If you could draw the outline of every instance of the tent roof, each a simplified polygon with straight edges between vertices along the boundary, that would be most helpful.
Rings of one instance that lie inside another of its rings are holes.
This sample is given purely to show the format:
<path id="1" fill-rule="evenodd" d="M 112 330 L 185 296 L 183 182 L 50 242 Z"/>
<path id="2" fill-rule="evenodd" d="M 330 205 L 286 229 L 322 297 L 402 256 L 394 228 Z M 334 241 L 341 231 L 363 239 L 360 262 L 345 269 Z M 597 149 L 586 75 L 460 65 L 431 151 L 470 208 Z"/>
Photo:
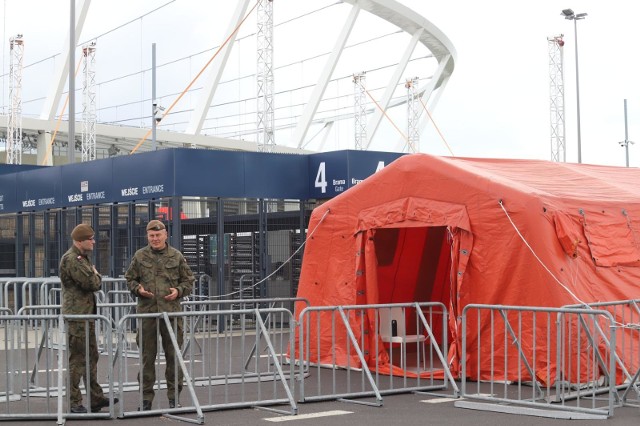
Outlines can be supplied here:
<path id="1" fill-rule="evenodd" d="M 383 169 L 326 203 L 326 207 L 332 207 L 334 212 L 347 212 L 338 206 L 346 207 L 348 211 L 354 212 L 376 206 L 382 203 L 409 197 L 443 201 L 463 205 L 472 211 L 485 210 L 491 204 L 499 208 L 498 202 L 503 200 L 507 208 L 515 203 L 537 209 L 562 210 L 570 214 L 581 214 L 588 211 L 600 211 L 604 208 L 618 207 L 625 212 L 633 212 L 632 217 L 640 218 L 640 169 L 583 164 L 561 163 L 539 160 L 491 159 L 448 157 L 438 157 L 426 154 L 413 154 L 400 157 Z"/>
<path id="2" fill-rule="evenodd" d="M 440 162 L 458 169 L 465 174 L 475 175 L 525 192 L 551 196 L 606 201 L 640 201 L 640 170 L 635 168 L 626 168 L 583 164 L 561 163 L 537 160 L 489 159 L 465 158 L 439 158 L 426 155 L 406 156 L 407 163 L 415 167 L 421 167 Z"/>

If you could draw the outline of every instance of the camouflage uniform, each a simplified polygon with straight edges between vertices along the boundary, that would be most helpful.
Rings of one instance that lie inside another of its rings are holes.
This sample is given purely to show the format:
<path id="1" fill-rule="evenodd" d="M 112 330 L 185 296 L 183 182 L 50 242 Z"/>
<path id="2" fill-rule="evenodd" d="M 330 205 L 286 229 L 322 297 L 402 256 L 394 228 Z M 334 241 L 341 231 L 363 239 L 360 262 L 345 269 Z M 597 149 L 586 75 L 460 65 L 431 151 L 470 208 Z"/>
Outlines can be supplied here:
<path id="1" fill-rule="evenodd" d="M 153 298 L 138 297 L 137 308 L 137 313 L 181 312 L 180 298 L 190 295 L 195 278 L 183 255 L 176 249 L 167 245 L 164 249 L 157 251 L 148 246 L 137 251 L 134 256 L 125 276 L 129 290 L 137 297 L 140 286 L 154 294 Z M 152 402 L 154 397 L 155 369 L 155 362 L 157 354 L 157 331 L 156 326 L 159 322 L 159 329 L 166 360 L 165 376 L 167 383 L 167 391 L 168 399 L 177 401 L 182 388 L 183 378 L 182 371 L 178 368 L 178 386 L 176 395 L 176 371 L 175 366 L 176 356 L 165 322 L 161 317 L 158 321 L 154 318 L 140 320 L 136 341 L 142 352 L 143 378 L 142 382 L 143 400 Z M 181 318 L 172 318 L 173 330 L 176 336 L 179 348 L 183 343 L 183 322 Z M 170 288 L 177 288 L 179 297 L 172 301 L 168 301 L 163 298 L 170 294 Z M 140 378 L 138 374 L 138 383 Z"/>
<path id="2" fill-rule="evenodd" d="M 86 388 L 89 382 L 91 400 L 89 405 L 95 405 L 105 399 L 102 389 L 97 380 L 97 364 L 99 356 L 97 345 L 94 320 L 85 321 L 81 320 L 69 320 L 67 324 L 69 361 L 70 401 L 71 407 L 78 406 L 82 404 L 82 396 L 78 386 L 82 377 Z M 101 276 L 95 273 L 91 260 L 73 245 L 63 256 L 60 263 L 59 272 L 62 285 L 62 313 L 69 315 L 96 315 L 96 300 L 94 292 L 101 289 Z M 88 332 L 89 366 L 89 381 L 87 375 L 85 356 L 86 336 L 85 326 L 88 322 L 89 328 Z"/>

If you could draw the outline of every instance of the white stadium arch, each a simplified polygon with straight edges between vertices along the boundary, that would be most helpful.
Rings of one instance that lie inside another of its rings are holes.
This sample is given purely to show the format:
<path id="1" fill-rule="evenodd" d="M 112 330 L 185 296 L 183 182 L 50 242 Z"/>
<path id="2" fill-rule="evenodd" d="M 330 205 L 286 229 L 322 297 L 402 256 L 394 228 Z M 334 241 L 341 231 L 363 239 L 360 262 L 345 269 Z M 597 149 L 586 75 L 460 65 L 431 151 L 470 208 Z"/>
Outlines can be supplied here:
<path id="1" fill-rule="evenodd" d="M 265 0 L 217 1 L 198 3 L 182 0 L 146 0 L 135 4 L 78 0 L 76 7 L 76 64 L 82 59 L 82 45 L 96 42 L 95 64 L 96 158 L 152 150 L 150 131 L 153 123 L 151 45 L 156 44 L 156 103 L 169 110 L 157 127 L 156 148 L 181 146 L 215 149 L 257 151 L 258 145 L 256 64 L 259 45 L 256 35 L 259 21 L 257 6 Z M 274 152 L 307 152 L 354 149 L 354 121 L 359 113 L 366 139 L 361 149 L 407 151 L 407 79 L 417 81 L 421 107 L 433 110 L 454 69 L 456 54 L 451 41 L 432 23 L 396 0 L 319 0 L 312 2 L 273 0 L 272 5 L 272 100 Z M 67 161 L 68 123 L 68 79 L 69 11 L 58 4 L 53 17 L 34 34 L 24 30 L 25 50 L 22 97 L 23 162 L 37 164 L 61 164 Z M 78 72 L 75 85 L 75 129 L 83 128 L 83 74 Z M 367 75 L 359 112 L 355 109 L 354 74 Z M 0 118 L 0 136 L 5 140 L 11 105 L 4 94 Z M 4 25 L 19 13 L 18 0 L 9 0 Z M 4 64 L 2 76 L 3 93 L 7 93 L 9 64 Z M 418 129 L 428 125 L 429 116 L 421 111 Z M 57 51 L 46 51 L 43 46 L 55 46 L 59 42 Z M 113 3 L 120 5 L 119 13 L 115 13 Z M 76 145 L 82 143 L 76 129 Z M 47 155 L 47 148 L 52 145 L 53 155 Z M 66 39 L 60 28 L 67 28 Z M 42 56 L 27 55 L 34 51 Z"/>

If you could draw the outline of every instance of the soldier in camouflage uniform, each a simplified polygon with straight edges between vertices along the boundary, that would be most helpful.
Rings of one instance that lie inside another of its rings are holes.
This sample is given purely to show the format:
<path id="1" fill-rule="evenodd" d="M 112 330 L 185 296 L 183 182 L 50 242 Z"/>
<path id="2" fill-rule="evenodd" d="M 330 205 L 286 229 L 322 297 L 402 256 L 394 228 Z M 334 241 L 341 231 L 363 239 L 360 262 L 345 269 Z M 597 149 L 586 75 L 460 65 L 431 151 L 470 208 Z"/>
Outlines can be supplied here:
<path id="1" fill-rule="evenodd" d="M 137 313 L 181 312 L 180 298 L 190 295 L 195 278 L 183 255 L 176 249 L 167 244 L 167 232 L 164 224 L 158 220 L 151 220 L 146 227 L 149 244 L 135 253 L 125 276 L 129 290 L 137 297 Z M 168 330 L 163 319 L 148 318 L 140 320 L 136 341 L 142 352 L 142 385 L 143 403 L 142 410 L 150 410 L 154 399 L 155 363 L 157 352 L 157 333 L 160 333 L 166 360 L 165 376 L 167 384 L 167 392 L 170 409 L 179 406 L 178 399 L 183 383 L 183 374 L 179 367 L 177 373 L 177 390 L 176 386 L 176 356 Z M 179 347 L 183 346 L 183 318 L 172 318 L 173 328 Z"/>
<path id="2" fill-rule="evenodd" d="M 63 256 L 60 263 L 59 272 L 62 288 L 62 313 L 66 315 L 96 315 L 96 300 L 94 292 L 101 289 L 101 276 L 97 271 L 88 256 L 92 252 L 95 242 L 93 229 L 85 224 L 80 224 L 74 228 L 71 234 L 73 244 Z M 90 405 L 93 412 L 109 405 L 109 401 L 104 395 L 103 390 L 97 380 L 97 370 L 98 354 L 94 320 L 69 320 L 67 324 L 68 348 L 70 410 L 74 413 L 86 413 L 87 409 L 82 404 L 82 397 L 79 387 L 81 377 L 90 395 Z M 88 335 L 88 343 L 89 353 L 89 372 L 86 368 L 85 339 Z M 88 324 L 88 334 L 85 329 Z M 116 397 L 113 402 L 118 402 Z"/>

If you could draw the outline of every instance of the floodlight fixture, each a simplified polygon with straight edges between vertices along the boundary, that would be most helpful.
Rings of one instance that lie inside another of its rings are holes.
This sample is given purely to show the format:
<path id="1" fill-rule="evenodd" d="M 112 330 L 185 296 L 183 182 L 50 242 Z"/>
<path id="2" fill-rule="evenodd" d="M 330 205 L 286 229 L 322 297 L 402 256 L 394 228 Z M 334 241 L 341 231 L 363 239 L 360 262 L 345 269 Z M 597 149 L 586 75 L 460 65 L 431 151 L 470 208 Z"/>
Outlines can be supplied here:
<path id="1" fill-rule="evenodd" d="M 566 19 L 572 19 L 574 15 L 574 13 L 572 9 L 565 9 L 563 10 L 562 11 L 562 15 L 564 15 Z"/>
<path id="2" fill-rule="evenodd" d="M 582 163 L 581 154 L 581 137 L 580 114 L 579 80 L 578 50 L 578 42 L 577 21 L 585 19 L 588 13 L 581 13 L 575 14 L 572 9 L 563 9 L 560 15 L 565 17 L 565 19 L 574 21 L 575 51 L 576 73 L 576 92 L 577 114 L 577 136 L 578 158 L 578 163 Z"/>

